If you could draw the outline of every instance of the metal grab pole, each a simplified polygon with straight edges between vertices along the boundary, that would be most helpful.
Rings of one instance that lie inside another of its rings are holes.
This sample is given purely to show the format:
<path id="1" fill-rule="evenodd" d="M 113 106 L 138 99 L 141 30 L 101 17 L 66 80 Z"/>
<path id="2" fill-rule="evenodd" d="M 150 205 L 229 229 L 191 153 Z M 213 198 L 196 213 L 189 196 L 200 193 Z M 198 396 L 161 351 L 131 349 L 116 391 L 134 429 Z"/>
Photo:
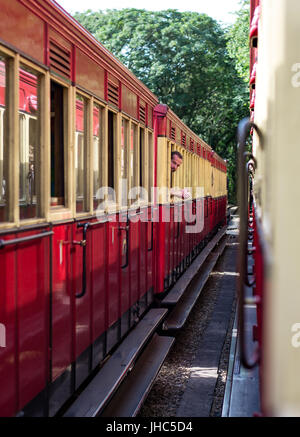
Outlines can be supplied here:
<path id="1" fill-rule="evenodd" d="M 256 166 L 256 161 L 253 155 L 245 150 L 246 140 L 250 130 L 253 127 L 260 136 L 260 131 L 254 123 L 250 122 L 248 117 L 240 121 L 238 128 L 238 182 L 238 201 L 240 217 L 239 247 L 238 268 L 239 273 L 238 284 L 238 304 L 239 326 L 239 335 L 241 359 L 242 364 L 245 368 L 250 369 L 254 368 L 259 362 L 260 356 L 257 349 L 249 360 L 246 349 L 245 338 L 245 320 L 244 315 L 245 295 L 245 282 L 249 284 L 248 277 L 247 261 L 248 247 L 248 196 L 249 174 L 249 166 L 247 162 L 247 158 L 250 158 L 252 167 Z"/>

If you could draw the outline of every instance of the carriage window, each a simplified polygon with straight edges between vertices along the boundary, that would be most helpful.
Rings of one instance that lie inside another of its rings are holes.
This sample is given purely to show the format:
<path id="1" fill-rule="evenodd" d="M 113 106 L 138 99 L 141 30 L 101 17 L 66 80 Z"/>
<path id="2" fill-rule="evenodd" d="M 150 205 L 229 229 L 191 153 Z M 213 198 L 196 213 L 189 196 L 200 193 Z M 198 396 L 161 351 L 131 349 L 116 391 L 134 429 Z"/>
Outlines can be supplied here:
<path id="1" fill-rule="evenodd" d="M 76 212 L 81 212 L 86 210 L 86 201 L 85 203 L 87 185 L 86 181 L 87 167 L 87 110 L 86 99 L 77 93 L 76 98 L 76 122 L 75 145 L 75 170 L 76 192 Z"/>
<path id="2" fill-rule="evenodd" d="M 179 170 L 178 168 L 176 173 L 176 171 L 174 172 L 170 171 L 170 188 L 172 188 L 176 187 L 176 181 L 177 183 L 176 177 L 178 174 L 178 170 Z M 176 151 L 175 147 L 172 143 L 171 146 L 171 160 L 172 158 L 172 153 Z"/>
<path id="3" fill-rule="evenodd" d="M 145 147 L 145 133 L 144 129 L 140 128 L 139 145 L 139 187 L 147 188 L 146 187 L 146 182 L 145 173 L 144 171 L 146 154 Z M 143 197 L 144 193 L 143 189 L 140 193 L 140 198 L 144 200 L 148 200 Z"/>
<path id="4" fill-rule="evenodd" d="M 188 153 L 187 156 L 187 174 L 186 183 L 186 187 L 190 187 L 192 186 L 191 182 L 192 168 L 192 157 L 190 153 Z"/>
<path id="5" fill-rule="evenodd" d="M 121 179 L 125 180 L 124 181 L 123 184 L 127 184 L 125 185 L 128 186 L 128 144 L 129 128 L 129 124 L 128 120 L 122 119 L 121 136 Z M 125 189 L 123 189 L 122 192 L 122 206 L 127 206 L 127 194 Z"/>
<path id="6" fill-rule="evenodd" d="M 130 189 L 135 188 L 135 187 L 137 183 L 137 174 L 136 176 L 138 160 L 137 159 L 137 151 L 138 153 L 137 144 L 137 126 L 134 124 L 131 125 L 130 140 L 130 173 L 129 177 L 130 181 Z M 134 197 L 131 201 L 132 204 L 136 201 L 135 194 L 131 196 Z"/>
<path id="7" fill-rule="evenodd" d="M 110 192 L 108 196 L 108 200 L 112 201 L 116 200 L 114 195 L 113 194 L 115 188 L 114 173 L 114 158 L 115 152 L 116 130 L 116 117 L 114 113 L 110 111 L 108 111 L 108 187 L 112 188 L 111 189 Z"/>
<path id="8" fill-rule="evenodd" d="M 126 179 L 127 177 L 127 161 L 128 141 L 128 132 L 129 124 L 127 120 L 123 119 L 122 121 L 121 142 L 121 178 Z"/>
<path id="9" fill-rule="evenodd" d="M 8 163 L 7 148 L 5 138 L 5 105 L 6 83 L 6 66 L 5 59 L 0 56 L 0 222 L 7 221 L 8 217 L 7 206 L 7 186 L 8 176 L 7 178 Z"/>
<path id="10" fill-rule="evenodd" d="M 102 165 L 102 110 L 100 106 L 94 103 L 93 114 L 93 197 L 94 211 L 97 207 L 99 202 L 96 198 L 97 192 L 101 187 L 102 179 L 101 173 Z"/>
<path id="11" fill-rule="evenodd" d="M 154 185 L 154 169 L 153 164 L 154 166 L 153 159 L 153 136 L 152 132 L 148 132 L 148 181 L 148 190 L 149 202 L 153 202 L 152 195 L 152 188 Z"/>
<path id="12" fill-rule="evenodd" d="M 20 163 L 19 174 L 19 195 L 20 219 L 34 218 L 38 216 L 39 194 L 37 189 L 39 172 L 38 166 L 40 149 L 39 140 L 39 125 L 38 90 L 38 78 L 36 74 L 26 67 L 22 66 L 19 73 L 19 137 L 20 141 L 19 154 Z"/>
<path id="13" fill-rule="evenodd" d="M 64 88 L 58 84 L 52 81 L 51 84 L 51 206 L 63 206 L 65 202 L 64 157 L 64 99 Z"/>

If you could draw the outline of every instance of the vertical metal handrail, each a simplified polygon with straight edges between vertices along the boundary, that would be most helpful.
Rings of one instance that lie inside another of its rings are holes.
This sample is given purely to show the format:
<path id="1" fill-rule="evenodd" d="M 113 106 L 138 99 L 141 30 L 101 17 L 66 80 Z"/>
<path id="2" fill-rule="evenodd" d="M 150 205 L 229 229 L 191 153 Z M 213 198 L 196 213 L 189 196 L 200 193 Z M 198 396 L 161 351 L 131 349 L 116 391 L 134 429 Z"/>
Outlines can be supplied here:
<path id="1" fill-rule="evenodd" d="M 83 227 L 83 239 L 80 241 L 73 241 L 73 244 L 78 244 L 82 247 L 83 251 L 82 266 L 82 289 L 81 293 L 75 295 L 76 298 L 82 298 L 86 293 L 86 242 L 86 238 L 87 230 L 91 223 L 87 222 L 85 223 L 78 223 L 77 227 L 79 228 Z"/>
<path id="2" fill-rule="evenodd" d="M 250 158 L 252 167 L 256 166 L 256 161 L 253 155 L 246 151 L 246 140 L 252 127 L 256 130 L 257 134 L 261 136 L 259 129 L 254 123 L 250 122 L 248 116 L 239 123 L 237 132 L 238 142 L 238 201 L 240 217 L 239 247 L 238 268 L 239 273 L 238 284 L 238 302 L 239 324 L 239 338 L 240 344 L 241 362 L 244 367 L 248 369 L 254 368 L 259 362 L 260 356 L 258 350 L 254 351 L 253 356 L 249 359 L 246 349 L 245 336 L 245 319 L 244 315 L 245 295 L 245 284 L 248 280 L 247 253 L 248 255 L 248 203 L 249 167 L 247 163 L 247 158 Z"/>
<path id="3" fill-rule="evenodd" d="M 118 229 L 120 232 L 125 231 L 126 233 L 126 260 L 124 264 L 122 266 L 121 264 L 121 269 L 122 269 L 126 268 L 129 264 L 129 229 L 130 231 L 129 219 L 128 210 L 127 212 L 126 225 L 124 226 L 119 226 Z"/>
<path id="4" fill-rule="evenodd" d="M 148 251 L 152 251 L 154 247 L 154 222 L 153 211 L 157 211 L 158 209 L 158 207 L 155 207 L 151 206 L 151 237 L 151 245 L 149 249 L 148 247 Z M 148 218 L 149 220 L 149 215 Z"/>
<path id="5" fill-rule="evenodd" d="M 149 246 L 147 250 L 149 251 L 152 251 L 153 249 L 153 244 L 154 230 L 154 226 L 152 218 L 150 222 L 151 230 L 151 245 L 149 249 Z M 149 221 L 147 225 L 149 226 Z"/>
<path id="6" fill-rule="evenodd" d="M 249 235 L 248 211 L 250 211 L 251 206 L 251 198 L 249 182 L 250 180 L 250 172 L 253 179 L 255 171 L 257 164 L 257 162 L 253 155 L 245 151 L 245 156 L 250 158 L 250 161 L 246 163 L 246 194 L 247 222 L 247 229 L 245 229 L 245 233 L 246 233 L 245 237 L 247 240 L 247 249 L 244 253 L 245 271 L 245 276 L 244 280 L 245 284 L 249 287 L 253 287 L 256 281 L 255 279 L 250 283 L 248 276 L 249 275 L 248 270 L 248 259 L 247 255 L 252 255 L 256 248 L 248 249 L 248 241 L 252 239 Z"/>

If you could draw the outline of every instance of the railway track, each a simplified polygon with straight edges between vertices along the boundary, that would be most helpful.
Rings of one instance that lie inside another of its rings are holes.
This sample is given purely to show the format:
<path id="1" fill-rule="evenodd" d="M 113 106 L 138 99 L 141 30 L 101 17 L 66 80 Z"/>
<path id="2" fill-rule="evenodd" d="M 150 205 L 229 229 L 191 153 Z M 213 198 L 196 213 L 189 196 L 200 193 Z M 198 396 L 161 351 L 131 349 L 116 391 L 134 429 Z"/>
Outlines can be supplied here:
<path id="1" fill-rule="evenodd" d="M 176 335 L 183 327 L 213 269 L 224 250 L 227 242 L 226 226 L 223 226 L 195 259 L 189 268 L 180 278 L 166 296 L 147 312 L 137 325 L 132 329 L 122 342 L 106 360 L 98 372 L 82 390 L 76 399 L 66 408 L 58 413 L 65 417 L 135 417 L 140 410 L 150 390 L 161 367 L 176 341 Z"/>

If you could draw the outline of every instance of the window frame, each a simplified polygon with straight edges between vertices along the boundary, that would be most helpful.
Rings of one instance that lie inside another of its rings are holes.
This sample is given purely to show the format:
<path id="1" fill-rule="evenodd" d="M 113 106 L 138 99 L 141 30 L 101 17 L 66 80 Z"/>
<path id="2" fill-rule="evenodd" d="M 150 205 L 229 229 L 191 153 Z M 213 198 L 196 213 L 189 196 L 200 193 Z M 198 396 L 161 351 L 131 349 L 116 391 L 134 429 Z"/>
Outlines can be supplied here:
<path id="1" fill-rule="evenodd" d="M 47 188 L 46 196 L 47 200 L 46 208 L 48 221 L 69 219 L 74 217 L 74 207 L 72 203 L 73 196 L 73 183 L 72 179 L 73 175 L 73 150 L 75 145 L 73 135 L 75 131 L 75 101 L 75 89 L 67 82 L 53 74 L 46 74 L 47 90 L 45 94 L 46 103 L 45 107 L 50 106 L 51 98 L 51 82 L 55 83 L 59 85 L 63 88 L 63 99 L 64 103 L 63 108 L 64 125 L 63 129 L 64 145 L 64 205 L 55 206 L 51 206 L 51 127 L 50 123 L 51 113 L 47 111 L 46 117 L 45 128 L 47 139 L 47 168 L 45 162 L 45 184 Z"/>
<path id="2" fill-rule="evenodd" d="M 148 201 L 148 205 L 153 205 L 154 203 L 154 193 L 153 193 L 155 177 L 154 170 L 154 132 L 148 128 L 146 130 L 146 138 L 147 160 L 148 171 L 147 180 Z"/>
<path id="3" fill-rule="evenodd" d="M 20 71 L 22 67 L 27 70 L 24 70 L 37 76 L 37 92 L 38 110 L 36 115 L 30 114 L 18 108 L 19 124 L 19 131 L 18 146 L 19 152 L 18 156 L 19 180 L 18 196 L 19 200 L 19 220 L 22 225 L 27 222 L 34 223 L 35 221 L 45 217 L 45 209 L 42 204 L 44 196 L 42 189 L 42 179 L 41 175 L 44 174 L 43 169 L 43 146 L 45 138 L 42 137 L 43 127 L 43 120 L 42 116 L 43 112 L 42 107 L 42 97 L 44 85 L 44 72 L 39 68 L 20 57 L 19 70 L 19 85 L 20 83 Z M 25 159 L 27 152 L 29 158 L 30 132 L 30 121 L 34 119 L 37 123 L 36 127 L 37 131 L 36 138 L 37 142 L 35 151 L 36 155 L 35 169 L 34 169 L 36 208 L 36 216 L 29 218 L 21 218 L 20 207 L 23 207 L 22 203 L 29 202 L 29 186 L 28 189 L 28 194 L 26 189 L 27 181 L 27 174 L 23 175 L 23 183 L 25 187 L 25 198 L 20 198 L 20 178 L 21 152 L 25 153 Z M 20 116 L 24 116 L 24 123 L 20 127 Z M 21 150 L 21 135 L 22 137 L 22 146 L 25 145 L 27 150 Z"/>
<path id="4" fill-rule="evenodd" d="M 73 207 L 74 215 L 77 217 L 85 216 L 92 213 L 93 209 L 91 200 L 93 199 L 93 190 L 91 184 L 91 179 L 93 172 L 91 171 L 92 167 L 92 155 L 93 133 L 93 97 L 76 87 L 75 86 L 74 95 L 74 109 L 73 113 L 74 119 L 74 133 L 73 137 L 74 143 L 74 153 L 72 169 L 74 173 L 73 181 L 74 187 L 73 186 L 74 203 Z M 81 211 L 77 211 L 77 184 L 75 167 L 76 157 L 76 138 L 77 134 L 76 127 L 76 110 L 77 94 L 83 99 L 84 108 L 83 131 L 83 149 L 84 157 L 83 180 L 83 208 Z"/>
<path id="5" fill-rule="evenodd" d="M 91 123 L 92 124 L 91 129 L 91 142 L 90 165 L 90 183 L 91 187 L 90 192 L 91 193 L 90 200 L 91 203 L 90 208 L 91 212 L 94 214 L 99 211 L 98 207 L 101 202 L 101 198 L 95 208 L 96 197 L 94 194 L 94 145 L 95 147 L 94 138 L 94 108 L 96 104 L 99 107 L 100 115 L 99 114 L 100 120 L 100 142 L 98 151 L 99 155 L 98 168 L 100 175 L 99 181 L 100 187 L 107 186 L 107 173 L 105 165 L 107 158 L 107 146 L 106 131 L 107 109 L 103 103 L 96 99 L 97 98 L 91 97 L 91 108 L 92 112 Z"/>
<path id="6" fill-rule="evenodd" d="M 49 140 L 47 134 L 47 128 L 50 124 L 46 121 L 49 112 L 47 102 L 49 89 L 47 85 L 47 76 L 49 76 L 49 72 L 17 53 L 0 44 L 0 53 L 6 60 L 6 116 L 3 122 L 3 126 L 6 132 L 6 138 L 8 150 L 7 158 L 8 172 L 7 185 L 8 189 L 7 208 L 7 220 L 0 223 L 0 229 L 6 229 L 23 226 L 43 223 L 48 219 L 47 210 L 47 204 L 49 197 L 46 187 L 46 169 L 49 161 L 47 157 Z M 39 121 L 40 168 L 37 177 L 38 182 L 36 188 L 39 194 L 38 217 L 24 219 L 20 220 L 20 208 L 19 203 L 20 191 L 19 187 L 20 181 L 20 160 L 19 99 L 20 69 L 23 66 L 31 70 L 37 75 L 38 81 Z M 39 176 L 43 174 L 43 179 Z"/>
<path id="7" fill-rule="evenodd" d="M 125 124 L 126 128 L 124 132 L 124 143 L 127 149 L 124 155 L 125 166 L 126 170 L 126 176 L 127 182 L 126 187 L 126 191 L 127 192 L 123 193 L 123 186 L 117 186 L 120 191 L 118 195 L 119 202 L 118 205 L 120 211 L 125 211 L 129 208 L 131 203 L 128 196 L 130 189 L 131 174 L 130 172 L 131 168 L 131 164 L 130 160 L 131 156 L 130 149 L 131 151 L 131 122 L 130 118 L 121 113 L 120 118 L 120 176 L 120 180 L 125 176 L 121 174 L 122 164 L 122 135 L 123 121 Z M 122 198 L 122 194 L 125 194 L 126 199 L 124 203 L 124 198 Z"/>
<path id="8" fill-rule="evenodd" d="M 140 199 L 138 194 L 134 199 L 129 199 L 129 195 L 132 188 L 139 186 L 140 166 L 139 148 L 140 142 L 140 134 L 139 123 L 134 121 L 130 118 L 129 131 L 129 140 L 130 138 L 129 147 L 129 160 L 128 162 L 130 173 L 128 173 L 129 184 L 128 195 L 128 209 L 134 209 L 140 205 Z M 133 173 L 131 173 L 131 149 L 132 127 L 134 127 L 133 138 L 133 156 L 132 169 Z"/>

